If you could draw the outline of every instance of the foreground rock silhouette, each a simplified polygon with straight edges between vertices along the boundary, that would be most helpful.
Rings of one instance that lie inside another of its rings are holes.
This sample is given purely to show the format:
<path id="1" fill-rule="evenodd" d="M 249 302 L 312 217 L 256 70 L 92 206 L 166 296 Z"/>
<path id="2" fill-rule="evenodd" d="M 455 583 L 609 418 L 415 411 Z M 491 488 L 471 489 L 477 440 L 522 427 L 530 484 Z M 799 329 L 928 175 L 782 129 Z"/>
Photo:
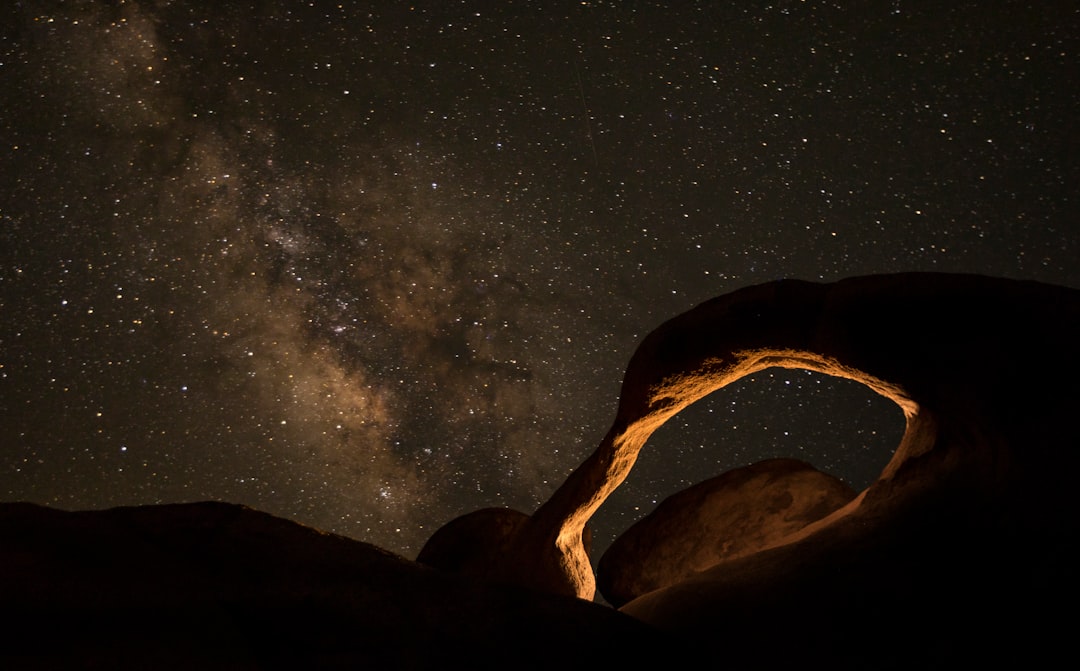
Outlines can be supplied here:
<path id="1" fill-rule="evenodd" d="M 667 666 L 703 658 L 728 668 L 966 668 L 983 663 L 1038 668 L 1071 651 L 1072 619 L 1063 615 L 1077 600 L 1078 521 L 1075 491 L 1080 455 L 1080 428 L 1073 416 L 1080 405 L 1080 291 L 1030 282 L 958 275 L 908 274 L 854 278 L 830 284 L 785 281 L 756 286 L 714 299 L 664 324 L 646 338 L 627 367 L 616 421 L 597 449 L 533 515 L 488 509 L 466 516 L 441 529 L 421 555 L 444 570 L 430 569 L 374 548 L 238 507 L 215 503 L 67 514 L 27 504 L 0 504 L 0 593 L 8 620 L 0 641 L 0 666 L 7 668 L 100 667 L 123 668 L 354 668 L 358 665 L 422 668 L 447 665 L 594 668 L 598 665 Z M 583 538 L 586 521 L 627 475 L 650 434 L 682 408 L 740 377 L 771 366 L 800 367 L 860 381 L 899 404 L 907 418 L 907 432 L 880 479 L 849 503 L 814 523 L 756 544 L 755 551 L 718 557 L 719 563 L 637 596 L 616 611 L 591 604 L 595 581 Z"/>
<path id="2" fill-rule="evenodd" d="M 326 533 L 237 505 L 209 502 L 77 512 L 66 512 L 24 503 L 0 503 L 0 602 L 5 618 L 0 630 L 0 669 L 209 669 L 518 668 L 599 667 L 612 661 L 628 664 L 652 653 L 670 655 L 659 632 L 611 609 L 583 601 L 479 582 L 430 569 L 367 544 Z"/>

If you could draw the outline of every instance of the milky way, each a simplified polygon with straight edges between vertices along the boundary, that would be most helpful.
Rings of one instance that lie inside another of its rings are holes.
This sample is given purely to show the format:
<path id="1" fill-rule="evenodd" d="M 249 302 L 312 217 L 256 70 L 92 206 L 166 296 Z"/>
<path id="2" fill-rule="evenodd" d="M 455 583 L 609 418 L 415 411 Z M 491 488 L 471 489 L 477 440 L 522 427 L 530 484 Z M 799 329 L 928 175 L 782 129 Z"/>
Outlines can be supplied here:
<path id="1" fill-rule="evenodd" d="M 741 3 L 736 11 L 702 3 L 426 3 L 229 3 L 229 9 L 195 2 L 23 3 L 5 23 L 0 53 L 0 243 L 0 497 L 75 509 L 214 498 L 242 503 L 413 556 L 433 530 L 458 514 L 489 505 L 533 511 L 599 442 L 613 417 L 622 371 L 640 338 L 658 323 L 713 296 L 780 276 L 829 281 L 850 275 L 915 270 L 975 272 L 1080 286 L 1075 208 L 1078 12 L 1041 3 L 864 3 L 854 10 L 816 2 Z M 886 462 L 903 429 L 900 411 L 866 389 L 801 371 L 762 372 L 688 410 L 655 436 L 630 479 L 595 519 L 601 546 L 670 493 L 725 470 L 772 456 L 797 456 L 863 487 Z"/>

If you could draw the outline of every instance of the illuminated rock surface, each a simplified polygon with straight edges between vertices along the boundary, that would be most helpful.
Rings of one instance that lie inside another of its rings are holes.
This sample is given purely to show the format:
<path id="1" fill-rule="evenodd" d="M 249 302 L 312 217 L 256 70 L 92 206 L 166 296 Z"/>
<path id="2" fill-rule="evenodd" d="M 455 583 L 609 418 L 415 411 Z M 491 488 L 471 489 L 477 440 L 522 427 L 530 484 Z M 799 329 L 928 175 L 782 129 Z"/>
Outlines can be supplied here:
<path id="1" fill-rule="evenodd" d="M 773 459 L 730 471 L 700 483 L 667 498 L 651 513 L 621 535 L 600 559 L 597 572 L 598 588 L 609 603 L 619 606 L 642 594 L 683 581 L 723 561 L 758 551 L 818 520 L 851 501 L 858 494 L 847 484 L 804 463 L 793 459 Z"/>
<path id="2" fill-rule="evenodd" d="M 525 523 L 509 535 L 492 540 L 491 576 L 548 591 L 593 598 L 596 581 L 580 536 L 589 518 L 628 475 L 639 452 L 654 431 L 688 405 L 738 379 L 769 367 L 802 368 L 858 381 L 896 402 L 907 418 L 907 431 L 879 480 L 861 497 L 822 523 L 827 526 L 841 517 L 878 515 L 882 505 L 891 510 L 910 498 L 943 491 L 970 501 L 1045 495 L 1043 479 L 1060 480 L 1064 471 L 1051 465 L 1075 462 L 1076 430 L 1061 422 L 1079 392 L 1063 382 L 1080 371 L 1076 342 L 1080 342 L 1080 299 L 1076 290 L 1034 283 L 967 275 L 913 273 L 852 278 L 831 284 L 786 280 L 747 288 L 707 302 L 663 324 L 647 336 L 633 356 L 625 375 L 615 422 L 596 450 Z"/>
<path id="3" fill-rule="evenodd" d="M 710 656 L 723 649 L 725 663 L 751 668 L 777 668 L 810 661 L 848 668 L 941 667 L 990 662 L 1028 664 L 1047 659 L 1069 639 L 1066 621 L 1051 615 L 1053 603 L 1075 603 L 1078 529 L 1075 482 L 1080 464 L 1080 427 L 1073 417 L 1080 404 L 1080 291 L 1043 284 L 967 275 L 904 274 L 853 278 L 830 284 L 780 280 L 718 297 L 661 325 L 642 342 L 627 368 L 615 423 L 597 449 L 511 539 L 498 545 L 503 558 L 501 579 L 591 599 L 595 581 L 580 535 L 588 519 L 624 479 L 651 433 L 686 406 L 735 380 L 768 367 L 802 368 L 858 381 L 896 402 L 907 418 L 907 431 L 879 480 L 848 505 L 763 550 L 726 561 L 687 580 L 637 597 L 620 610 L 683 638 L 687 649 Z"/>
<path id="4" fill-rule="evenodd" d="M 1075 381 L 1080 370 L 1080 292 L 1041 284 L 971 276 L 917 274 L 855 278 L 829 285 L 782 281 L 722 296 L 663 325 L 645 340 L 628 369 L 614 442 L 624 440 L 637 448 L 651 430 L 681 407 L 714 388 L 765 365 L 800 366 L 861 380 L 897 401 L 908 417 L 907 433 L 881 478 L 853 503 L 774 548 L 722 563 L 684 582 L 639 597 L 621 610 L 697 643 L 723 636 L 730 643 L 730 663 L 771 668 L 810 661 L 841 660 L 850 668 L 952 667 L 975 663 L 1040 665 L 1068 640 L 1065 622 L 1052 614 L 1051 604 L 1075 602 L 1078 522 L 1074 491 L 1080 458 L 1080 428 L 1073 417 L 1080 398 Z"/>

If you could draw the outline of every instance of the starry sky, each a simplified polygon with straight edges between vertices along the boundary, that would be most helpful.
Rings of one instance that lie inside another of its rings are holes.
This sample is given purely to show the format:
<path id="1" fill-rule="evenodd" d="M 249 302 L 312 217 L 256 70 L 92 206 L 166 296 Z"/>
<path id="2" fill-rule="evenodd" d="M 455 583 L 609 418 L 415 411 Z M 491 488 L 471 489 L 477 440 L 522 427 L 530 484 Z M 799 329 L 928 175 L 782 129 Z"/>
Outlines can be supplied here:
<path id="1" fill-rule="evenodd" d="M 623 369 L 641 338 L 661 322 L 721 293 L 784 277 L 829 281 L 852 275 L 906 271 L 976 272 L 1080 287 L 1077 209 L 1080 12 L 1069 2 L 758 1 L 732 2 L 193 2 L 185 0 L 42 1 L 5 4 L 0 48 L 0 497 L 74 509 L 214 499 L 241 503 L 413 557 L 433 530 L 462 513 L 492 505 L 532 512 L 595 447 L 613 420 Z M 799 371 L 765 371 L 714 394 L 675 418 L 654 436 L 627 482 L 593 520 L 598 549 L 673 492 L 734 467 L 776 456 L 799 457 L 861 489 L 879 473 L 904 431 L 900 409 L 854 383 Z"/>

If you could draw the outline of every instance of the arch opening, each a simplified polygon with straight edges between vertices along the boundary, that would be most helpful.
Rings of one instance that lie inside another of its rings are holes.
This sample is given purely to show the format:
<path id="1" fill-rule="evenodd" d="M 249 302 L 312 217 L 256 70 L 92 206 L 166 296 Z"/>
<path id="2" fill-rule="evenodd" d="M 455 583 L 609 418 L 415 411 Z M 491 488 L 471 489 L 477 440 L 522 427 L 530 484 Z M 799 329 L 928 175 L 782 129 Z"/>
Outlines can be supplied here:
<path id="1" fill-rule="evenodd" d="M 593 535 L 591 558 L 594 566 L 616 537 L 652 512 L 662 500 L 694 485 L 735 469 L 773 458 L 797 458 L 861 491 L 880 478 L 904 438 L 906 423 L 904 408 L 885 395 L 857 380 L 792 366 L 771 366 L 745 376 L 709 393 L 668 418 L 648 439 L 626 481 L 612 493 L 589 522 Z"/>
<path id="2" fill-rule="evenodd" d="M 754 349 L 731 349 L 722 359 L 709 352 L 683 351 L 676 359 L 660 357 L 660 366 L 649 364 L 635 368 L 633 359 L 626 376 L 616 421 L 597 449 L 532 517 L 539 531 L 533 540 L 543 543 L 548 532 L 556 550 L 557 573 L 578 596 L 591 600 L 595 594 L 595 572 L 582 540 L 586 524 L 629 474 L 645 444 L 653 433 L 678 413 L 709 394 L 753 373 L 772 367 L 806 369 L 856 381 L 891 400 L 902 409 L 907 421 L 904 435 L 878 480 L 891 478 L 903 462 L 930 449 L 936 437 L 936 425 L 931 417 L 920 413 L 919 406 L 903 387 L 871 375 L 823 354 L 803 349 L 775 347 Z M 857 510 L 867 490 L 847 505 L 802 530 L 780 538 L 774 545 L 782 544 L 815 531 Z"/>

